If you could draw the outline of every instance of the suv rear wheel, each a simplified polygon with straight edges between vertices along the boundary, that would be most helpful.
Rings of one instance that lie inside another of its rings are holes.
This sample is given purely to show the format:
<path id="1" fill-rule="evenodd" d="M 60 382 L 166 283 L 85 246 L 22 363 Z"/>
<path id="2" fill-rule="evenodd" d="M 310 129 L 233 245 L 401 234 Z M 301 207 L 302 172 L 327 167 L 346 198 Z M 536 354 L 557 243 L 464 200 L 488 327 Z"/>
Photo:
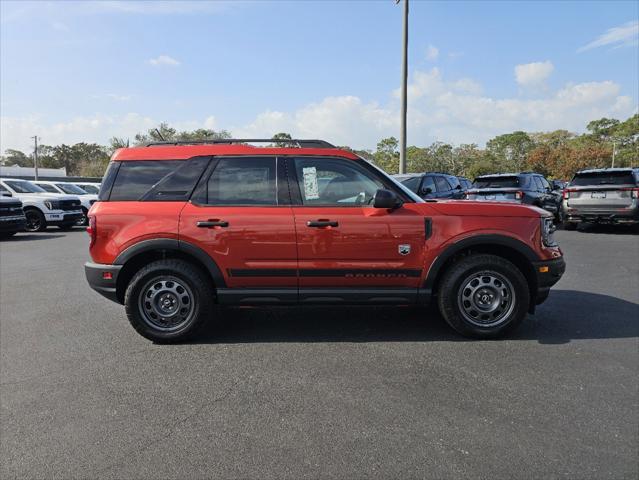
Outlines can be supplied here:
<path id="1" fill-rule="evenodd" d="M 439 290 L 438 303 L 440 311 L 446 321 L 457 331 L 463 335 L 478 338 L 494 338 L 521 323 L 525 317 L 529 307 L 530 295 L 526 279 L 517 267 L 509 261 L 501 257 L 485 254 L 475 254 L 464 258 L 452 265 L 444 275 Z"/>
<path id="2" fill-rule="evenodd" d="M 170 343 L 184 340 L 192 336 L 211 314 L 213 305 L 213 289 L 210 281 L 198 268 L 187 262 L 176 259 L 167 259 L 153 262 L 139 270 L 134 276 L 126 289 L 124 302 L 128 319 L 137 332 L 149 339 L 159 343 Z"/>

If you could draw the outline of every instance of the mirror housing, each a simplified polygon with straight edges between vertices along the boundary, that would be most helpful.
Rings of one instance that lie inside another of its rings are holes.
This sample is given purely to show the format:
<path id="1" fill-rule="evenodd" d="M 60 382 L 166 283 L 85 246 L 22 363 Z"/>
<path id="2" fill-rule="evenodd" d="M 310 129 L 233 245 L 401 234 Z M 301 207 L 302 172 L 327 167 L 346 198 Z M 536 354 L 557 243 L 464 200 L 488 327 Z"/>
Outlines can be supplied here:
<path id="1" fill-rule="evenodd" d="M 462 187 L 460 184 L 455 187 L 457 190 L 461 190 L 462 188 Z"/>
<path id="2" fill-rule="evenodd" d="M 12 193 L 8 191 L 2 191 L 1 194 L 1 196 L 6 197 L 12 197 Z"/>
<path id="3" fill-rule="evenodd" d="M 373 205 L 374 208 L 380 208 L 393 210 L 402 206 L 403 202 L 397 195 L 395 192 L 389 190 L 383 189 L 378 189 L 375 195 Z"/>
<path id="4" fill-rule="evenodd" d="M 429 187 L 427 187 L 421 190 L 421 191 L 423 195 L 427 195 L 432 193 L 432 189 Z"/>

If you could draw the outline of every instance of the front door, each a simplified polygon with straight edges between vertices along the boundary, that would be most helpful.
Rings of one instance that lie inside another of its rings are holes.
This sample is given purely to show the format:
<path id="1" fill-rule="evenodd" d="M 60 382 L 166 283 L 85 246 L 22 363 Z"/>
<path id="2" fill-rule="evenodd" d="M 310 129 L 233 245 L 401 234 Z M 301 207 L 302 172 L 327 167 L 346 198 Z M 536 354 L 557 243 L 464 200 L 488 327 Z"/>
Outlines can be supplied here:
<path id="1" fill-rule="evenodd" d="M 326 299 L 340 299 L 340 292 L 332 290 L 350 288 L 402 289 L 416 293 L 422 275 L 425 234 L 425 220 L 423 215 L 410 208 L 410 203 L 392 211 L 372 207 L 376 190 L 389 187 L 386 179 L 359 161 L 341 158 L 301 157 L 289 160 L 288 170 L 290 178 L 293 212 L 297 234 L 300 296 L 302 303 L 308 295 L 314 296 L 313 289 L 323 290 Z M 391 298 L 392 293 L 382 294 L 377 297 Z"/>
<path id="2" fill-rule="evenodd" d="M 180 241 L 187 242 L 204 250 L 214 260 L 221 271 L 228 289 L 254 288 L 256 297 L 268 298 L 268 294 L 262 294 L 259 290 L 279 288 L 289 292 L 288 297 L 294 301 L 297 294 L 297 261 L 295 228 L 282 161 L 274 157 L 257 157 L 229 157 L 215 158 L 201 179 L 191 200 L 181 212 L 179 230 Z M 235 290 L 236 299 L 248 293 Z M 219 293 L 225 289 L 217 285 Z"/>

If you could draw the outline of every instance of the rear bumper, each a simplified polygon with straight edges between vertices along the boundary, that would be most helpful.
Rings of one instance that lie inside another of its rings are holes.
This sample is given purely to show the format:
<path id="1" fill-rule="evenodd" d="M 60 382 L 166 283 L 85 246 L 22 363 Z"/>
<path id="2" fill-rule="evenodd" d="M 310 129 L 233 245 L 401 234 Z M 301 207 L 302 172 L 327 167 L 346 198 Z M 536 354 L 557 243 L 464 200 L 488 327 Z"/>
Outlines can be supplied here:
<path id="1" fill-rule="evenodd" d="M 7 232 L 16 232 L 23 231 L 26 226 L 26 219 L 24 215 L 20 215 L 18 216 L 4 217 L 0 217 L 0 232 L 6 233 Z"/>
<path id="2" fill-rule="evenodd" d="M 568 207 L 564 206 L 564 215 L 565 221 L 576 223 L 584 222 L 605 223 L 639 223 L 639 206 L 633 206 L 629 208 L 605 209 L 591 209 L 575 207 Z"/>
<path id="3" fill-rule="evenodd" d="M 533 263 L 536 274 L 537 287 L 536 298 L 536 304 L 540 304 L 544 302 L 548 296 L 550 288 L 556 284 L 560 280 L 564 273 L 566 268 L 566 264 L 563 256 L 555 259 Z"/>
<path id="4" fill-rule="evenodd" d="M 99 264 L 90 262 L 86 262 L 84 266 L 87 280 L 91 288 L 105 297 L 115 302 L 120 303 L 117 297 L 117 293 L 116 289 L 117 283 L 117 278 L 122 267 L 122 265 Z"/>

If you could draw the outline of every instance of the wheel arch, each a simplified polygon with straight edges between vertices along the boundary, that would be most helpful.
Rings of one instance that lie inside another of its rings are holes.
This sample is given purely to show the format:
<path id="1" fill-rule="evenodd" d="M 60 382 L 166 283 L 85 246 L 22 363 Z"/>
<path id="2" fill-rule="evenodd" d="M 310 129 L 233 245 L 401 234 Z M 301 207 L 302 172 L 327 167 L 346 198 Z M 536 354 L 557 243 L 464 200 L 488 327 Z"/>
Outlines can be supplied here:
<path id="1" fill-rule="evenodd" d="M 528 283 L 532 301 L 530 305 L 534 307 L 537 290 L 537 280 L 533 263 L 541 260 L 534 250 L 520 240 L 504 235 L 490 234 L 492 235 L 477 235 L 469 237 L 454 243 L 445 249 L 443 253 L 439 255 L 430 268 L 424 284 L 424 289 L 433 296 L 437 295 L 438 288 L 442 278 L 447 269 L 461 257 L 477 253 L 490 254 L 504 258 L 510 261 L 522 272 Z"/>
<path id="2" fill-rule="evenodd" d="M 116 295 L 119 302 L 123 304 L 124 294 L 130 280 L 142 266 L 156 260 L 171 258 L 184 260 L 200 268 L 209 278 L 215 288 L 223 288 L 226 284 L 220 269 L 213 259 L 202 249 L 192 244 L 174 239 L 152 239 L 139 242 L 129 247 L 117 256 L 113 264 L 123 266 L 117 278 L 116 289 Z"/>

